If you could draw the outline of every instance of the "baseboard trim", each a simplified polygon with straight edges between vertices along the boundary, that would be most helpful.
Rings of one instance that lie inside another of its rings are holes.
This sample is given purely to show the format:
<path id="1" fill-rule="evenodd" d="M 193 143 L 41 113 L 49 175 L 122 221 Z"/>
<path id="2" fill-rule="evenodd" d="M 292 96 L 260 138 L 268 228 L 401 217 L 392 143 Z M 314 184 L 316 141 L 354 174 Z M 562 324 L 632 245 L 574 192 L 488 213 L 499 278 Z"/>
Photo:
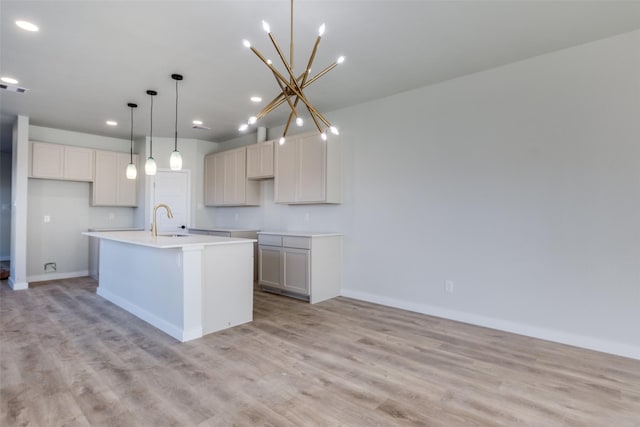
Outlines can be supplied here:
<path id="1" fill-rule="evenodd" d="M 9 277 L 9 285 L 14 291 L 17 290 L 24 290 L 28 289 L 28 282 L 15 282 L 12 277 Z"/>
<path id="2" fill-rule="evenodd" d="M 10 261 L 10 256 L 0 256 L 0 261 Z"/>
<path id="3" fill-rule="evenodd" d="M 549 329 L 516 322 L 512 322 L 501 319 L 478 315 L 429 305 L 406 301 L 354 290 L 342 289 L 341 296 L 429 315 L 513 333 L 526 336 L 578 347 L 640 360 L 640 346 L 636 346 L 587 336 Z"/>
<path id="4" fill-rule="evenodd" d="M 28 282 L 36 282 L 53 280 L 64 279 L 88 276 L 88 270 L 81 270 L 83 271 L 67 272 L 53 273 L 41 275 L 28 276 L 27 278 Z"/>
<path id="5" fill-rule="evenodd" d="M 194 328 L 190 330 L 184 330 L 135 304 L 109 291 L 104 289 L 99 286 L 96 293 L 107 300 L 129 312 L 144 321 L 159 329 L 174 338 L 182 342 L 191 340 L 202 337 L 202 328 Z"/>

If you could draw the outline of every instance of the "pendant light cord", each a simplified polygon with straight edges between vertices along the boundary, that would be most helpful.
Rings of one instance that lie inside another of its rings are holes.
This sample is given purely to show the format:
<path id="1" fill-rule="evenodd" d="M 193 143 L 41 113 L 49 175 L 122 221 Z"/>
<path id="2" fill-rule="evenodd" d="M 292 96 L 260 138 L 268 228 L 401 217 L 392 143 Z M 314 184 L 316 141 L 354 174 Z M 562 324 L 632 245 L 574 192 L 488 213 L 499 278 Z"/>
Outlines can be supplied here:
<path id="1" fill-rule="evenodd" d="M 130 149 L 130 163 L 133 163 L 132 154 L 133 156 L 133 107 L 130 107 L 131 113 L 131 127 L 130 142 L 131 140 Z"/>
<path id="2" fill-rule="evenodd" d="M 175 127 L 174 146 L 174 150 L 177 151 L 177 133 L 178 113 L 178 79 L 176 79 L 176 99 L 175 118 Z"/>
<path id="3" fill-rule="evenodd" d="M 151 96 L 151 108 L 150 127 L 150 157 L 152 158 L 152 139 L 153 119 L 153 95 L 149 95 Z"/>

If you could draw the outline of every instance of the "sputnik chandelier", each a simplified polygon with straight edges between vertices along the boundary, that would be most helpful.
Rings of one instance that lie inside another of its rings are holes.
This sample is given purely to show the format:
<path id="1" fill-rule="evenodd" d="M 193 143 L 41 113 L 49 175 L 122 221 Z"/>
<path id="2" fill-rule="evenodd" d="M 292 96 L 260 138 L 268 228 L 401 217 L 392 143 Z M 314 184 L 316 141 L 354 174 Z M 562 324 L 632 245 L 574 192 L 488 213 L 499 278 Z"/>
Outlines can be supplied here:
<path id="1" fill-rule="evenodd" d="M 299 101 L 303 103 L 310 115 L 323 140 L 327 139 L 327 128 L 335 135 L 339 135 L 338 129 L 330 124 L 328 120 L 313 106 L 304 94 L 304 90 L 345 60 L 344 56 L 340 56 L 335 62 L 325 68 L 313 77 L 309 77 L 312 65 L 321 39 L 325 29 L 325 24 L 321 25 L 305 70 L 297 76 L 294 73 L 293 11 L 293 0 L 291 0 L 290 27 L 290 46 L 289 59 L 288 62 L 271 31 L 268 22 L 262 21 L 263 28 L 267 33 L 281 60 L 286 70 L 284 74 L 274 67 L 273 63 L 263 55 L 247 40 L 243 41 L 244 46 L 252 50 L 255 54 L 272 72 L 281 92 L 256 115 L 249 118 L 248 123 L 240 126 L 239 130 L 243 131 L 275 109 L 286 102 L 291 110 L 279 143 L 283 145 L 291 123 L 294 119 L 298 126 L 302 126 L 304 122 L 298 111 Z"/>

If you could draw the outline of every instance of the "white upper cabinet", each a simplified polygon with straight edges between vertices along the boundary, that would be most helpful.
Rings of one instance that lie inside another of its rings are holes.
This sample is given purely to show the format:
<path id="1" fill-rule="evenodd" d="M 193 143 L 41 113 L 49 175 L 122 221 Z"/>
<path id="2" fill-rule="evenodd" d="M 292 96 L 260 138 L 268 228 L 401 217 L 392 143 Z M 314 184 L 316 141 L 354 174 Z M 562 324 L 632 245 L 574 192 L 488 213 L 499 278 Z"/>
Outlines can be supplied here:
<path id="1" fill-rule="evenodd" d="M 274 177 L 274 140 L 270 140 L 247 146 L 247 179 L 266 179 Z"/>
<path id="2" fill-rule="evenodd" d="M 294 137 L 288 137 L 283 145 L 275 144 L 275 199 L 276 203 L 300 204 L 341 203 L 341 196 L 340 143 L 338 138 L 332 135 L 324 142 L 318 133 Z"/>
<path id="3" fill-rule="evenodd" d="M 133 207 L 137 206 L 137 179 L 131 180 L 126 178 L 126 170 L 127 166 L 130 162 L 130 153 L 95 150 L 95 175 L 92 192 L 92 204 L 95 206 L 126 206 Z M 133 160 L 137 165 L 137 155 L 134 155 Z"/>
<path id="4" fill-rule="evenodd" d="M 47 143 L 35 142 L 30 144 L 32 149 L 31 158 L 31 177 L 36 178 L 55 179 L 81 181 L 85 181 L 89 182 L 93 181 L 94 151 L 95 150 L 81 147 Z"/>
<path id="5" fill-rule="evenodd" d="M 237 149 L 206 155 L 204 163 L 205 167 L 204 180 L 205 205 L 210 206 L 256 206 L 260 204 L 260 191 L 259 182 L 247 180 L 247 150 L 245 146 Z"/>

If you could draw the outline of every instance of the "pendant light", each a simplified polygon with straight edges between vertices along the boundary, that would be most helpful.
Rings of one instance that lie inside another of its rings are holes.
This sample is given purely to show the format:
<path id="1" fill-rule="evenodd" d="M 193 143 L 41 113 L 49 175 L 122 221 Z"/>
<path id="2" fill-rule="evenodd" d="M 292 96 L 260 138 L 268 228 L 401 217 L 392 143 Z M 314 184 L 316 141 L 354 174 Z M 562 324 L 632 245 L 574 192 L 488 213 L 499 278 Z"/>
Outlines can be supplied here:
<path id="1" fill-rule="evenodd" d="M 145 171 L 146 175 L 155 175 L 157 168 L 156 163 L 153 157 L 152 152 L 153 145 L 152 138 L 153 112 L 153 96 L 157 95 L 157 91 L 151 90 L 147 90 L 146 93 L 150 96 L 151 100 L 150 127 L 150 152 L 148 157 L 145 163 Z"/>
<path id="2" fill-rule="evenodd" d="M 127 106 L 130 107 L 131 113 L 131 123 L 130 146 L 130 162 L 126 169 L 126 177 L 133 180 L 137 178 L 137 170 L 136 166 L 133 161 L 133 112 L 134 108 L 137 108 L 137 104 L 133 103 L 128 103 Z"/>
<path id="3" fill-rule="evenodd" d="M 178 112 L 178 82 L 183 80 L 183 76 L 179 74 L 172 74 L 171 76 L 176 82 L 176 97 L 175 120 L 174 148 L 174 150 L 170 157 L 170 166 L 171 170 L 182 170 L 182 157 L 177 147 L 177 134 Z"/>

